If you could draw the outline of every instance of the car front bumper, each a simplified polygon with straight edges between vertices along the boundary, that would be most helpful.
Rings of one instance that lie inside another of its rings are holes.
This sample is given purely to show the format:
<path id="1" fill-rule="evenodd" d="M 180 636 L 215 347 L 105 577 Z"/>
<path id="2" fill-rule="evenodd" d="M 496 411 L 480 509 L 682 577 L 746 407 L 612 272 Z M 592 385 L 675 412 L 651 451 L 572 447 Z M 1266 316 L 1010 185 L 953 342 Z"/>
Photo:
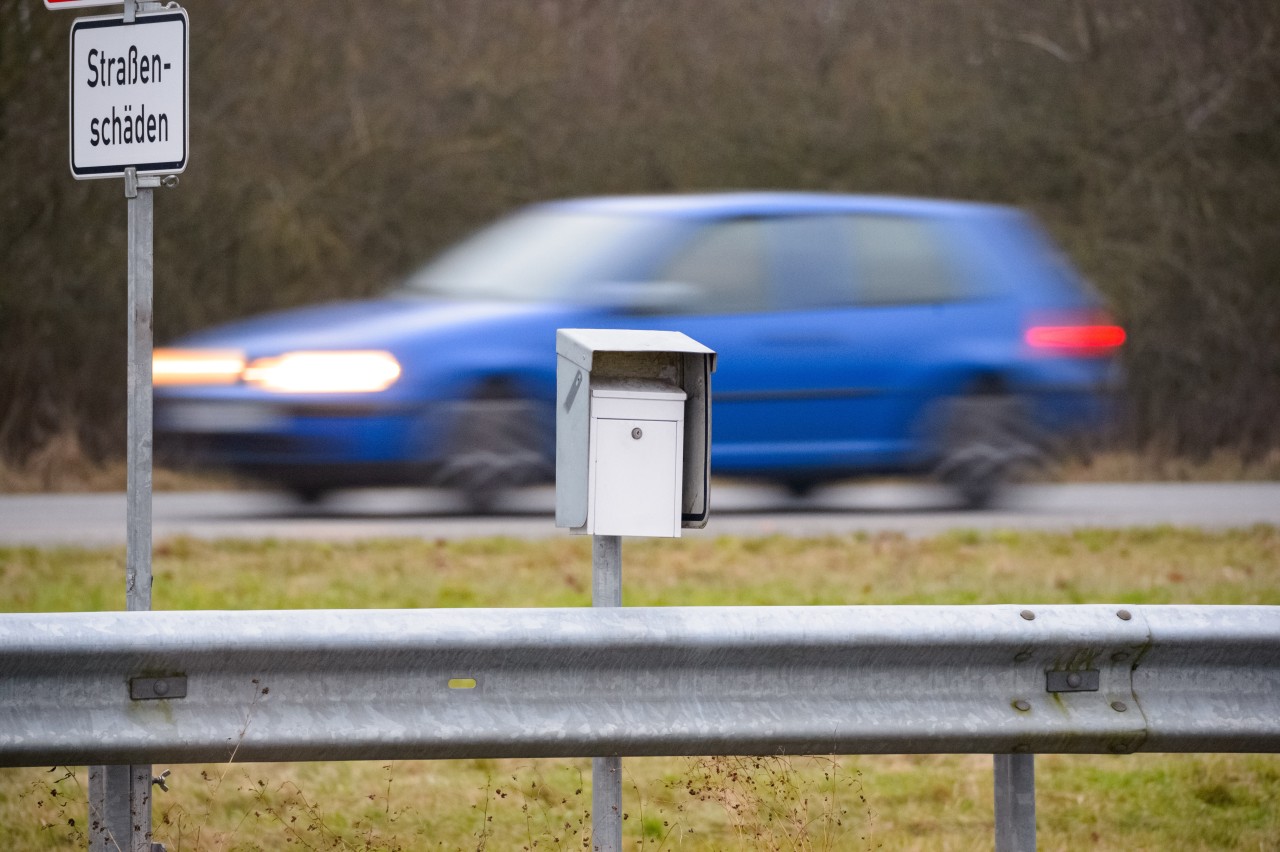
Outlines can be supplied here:
<path id="1" fill-rule="evenodd" d="M 160 460 L 181 465 L 232 470 L 261 479 L 289 483 L 324 481 L 339 485 L 399 484 L 416 481 L 439 462 L 442 429 L 440 406 L 373 404 L 361 401 L 326 403 L 285 401 L 178 397 L 155 400 L 156 452 Z"/>

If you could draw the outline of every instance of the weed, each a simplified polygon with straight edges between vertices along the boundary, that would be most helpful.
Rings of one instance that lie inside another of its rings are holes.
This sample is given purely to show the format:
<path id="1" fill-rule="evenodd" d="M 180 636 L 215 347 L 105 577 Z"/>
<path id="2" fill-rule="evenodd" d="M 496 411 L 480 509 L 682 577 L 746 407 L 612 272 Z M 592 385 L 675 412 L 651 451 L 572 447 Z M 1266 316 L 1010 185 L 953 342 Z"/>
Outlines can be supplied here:
<path id="1" fill-rule="evenodd" d="M 513 829 L 510 834 L 521 850 L 555 850 L 584 849 L 590 847 L 590 810 L 581 769 L 572 768 L 549 779 L 537 764 L 517 767 L 507 778 L 508 782 L 495 787 L 492 778 L 486 780 L 482 839 L 485 845 L 494 834 L 495 818 L 506 821 Z"/>
<path id="2" fill-rule="evenodd" d="M 860 771 L 849 772 L 834 758 L 810 757 L 808 771 L 798 771 L 795 758 L 775 756 L 734 757 L 718 756 L 691 759 L 688 773 L 681 783 L 686 794 L 699 802 L 711 802 L 721 808 L 739 848 L 758 850 L 809 850 L 853 849 L 855 836 L 861 849 L 878 848 L 874 840 L 874 814 L 866 799 Z"/>
<path id="3" fill-rule="evenodd" d="M 54 766 L 45 772 L 43 776 L 29 782 L 29 788 L 18 797 L 35 810 L 40 833 L 52 837 L 58 846 L 64 844 L 84 848 L 87 844 L 86 825 L 88 805 L 86 792 L 81 785 L 76 769 L 72 767 Z"/>

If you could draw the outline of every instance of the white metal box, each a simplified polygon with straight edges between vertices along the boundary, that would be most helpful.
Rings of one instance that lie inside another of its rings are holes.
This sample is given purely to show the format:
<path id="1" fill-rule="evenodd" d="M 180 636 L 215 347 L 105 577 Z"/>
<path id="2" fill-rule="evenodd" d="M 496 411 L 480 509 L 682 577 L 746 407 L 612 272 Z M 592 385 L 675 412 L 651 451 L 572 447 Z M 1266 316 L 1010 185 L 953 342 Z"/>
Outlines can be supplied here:
<path id="1" fill-rule="evenodd" d="M 681 527 L 681 496 L 683 481 L 683 432 L 685 392 L 667 381 L 637 379 L 606 379 L 598 381 L 591 391 L 591 422 L 588 511 L 584 534 L 679 537 Z"/>
<path id="2" fill-rule="evenodd" d="M 708 515 L 710 427 L 710 375 L 715 369 L 715 352 L 679 332 L 605 329 L 561 329 L 557 331 L 556 488 L 556 525 L 581 534 L 676 537 L 682 528 L 702 528 Z"/>

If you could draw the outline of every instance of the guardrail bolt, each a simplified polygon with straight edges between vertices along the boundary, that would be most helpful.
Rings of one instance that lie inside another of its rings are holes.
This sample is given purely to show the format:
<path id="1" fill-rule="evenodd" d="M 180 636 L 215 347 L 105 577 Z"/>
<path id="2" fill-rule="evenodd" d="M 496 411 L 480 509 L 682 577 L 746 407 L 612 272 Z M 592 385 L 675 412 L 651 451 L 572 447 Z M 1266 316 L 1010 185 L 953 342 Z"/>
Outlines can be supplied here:
<path id="1" fill-rule="evenodd" d="M 1020 614 L 1024 620 L 1030 621 L 1034 620 L 1036 616 L 1034 612 L 1030 610 L 1022 610 Z"/>
<path id="2" fill-rule="evenodd" d="M 1112 709 L 1118 712 L 1126 712 L 1128 708 L 1124 702 L 1120 701 L 1116 701 L 1111 704 Z"/>
<path id="3" fill-rule="evenodd" d="M 1013 703 L 1013 707 L 1018 710 L 1025 712 L 1031 709 L 1029 702 L 1022 700 L 1018 700 Z"/>
<path id="4" fill-rule="evenodd" d="M 1121 609 L 1116 614 L 1120 619 L 1125 621 L 1129 621 L 1132 617 L 1131 613 L 1127 610 Z"/>
<path id="5" fill-rule="evenodd" d="M 1122 662 L 1128 659 L 1130 656 L 1128 652 L 1121 651 L 1114 653 L 1111 657 L 1112 662 Z"/>
<path id="6" fill-rule="evenodd" d="M 1024 651 L 1017 654 L 1014 658 L 1015 662 L 1024 662 L 1032 658 L 1032 653 L 1029 651 Z"/>
<path id="7" fill-rule="evenodd" d="M 1082 679 L 1081 674 L 1074 672 L 1068 674 L 1066 680 L 1069 687 L 1076 688 L 1080 687 L 1082 683 Z"/>

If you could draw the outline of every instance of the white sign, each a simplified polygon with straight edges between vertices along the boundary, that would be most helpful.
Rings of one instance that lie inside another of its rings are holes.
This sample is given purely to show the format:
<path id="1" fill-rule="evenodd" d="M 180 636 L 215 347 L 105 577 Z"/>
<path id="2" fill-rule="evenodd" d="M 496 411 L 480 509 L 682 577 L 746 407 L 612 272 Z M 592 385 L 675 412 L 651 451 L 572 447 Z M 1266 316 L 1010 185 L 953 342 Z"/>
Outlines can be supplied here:
<path id="1" fill-rule="evenodd" d="M 122 176 L 126 168 L 136 168 L 138 175 L 180 173 L 186 168 L 188 149 L 187 105 L 188 97 L 188 19 L 185 10 L 137 14 L 135 23 L 125 23 L 122 15 L 76 19 L 71 29 L 70 152 L 72 173 L 78 179 Z"/>
<path id="2" fill-rule="evenodd" d="M 121 0 L 44 0 L 45 7 L 51 9 L 67 9 L 91 6 L 114 5 L 120 5 Z"/>

